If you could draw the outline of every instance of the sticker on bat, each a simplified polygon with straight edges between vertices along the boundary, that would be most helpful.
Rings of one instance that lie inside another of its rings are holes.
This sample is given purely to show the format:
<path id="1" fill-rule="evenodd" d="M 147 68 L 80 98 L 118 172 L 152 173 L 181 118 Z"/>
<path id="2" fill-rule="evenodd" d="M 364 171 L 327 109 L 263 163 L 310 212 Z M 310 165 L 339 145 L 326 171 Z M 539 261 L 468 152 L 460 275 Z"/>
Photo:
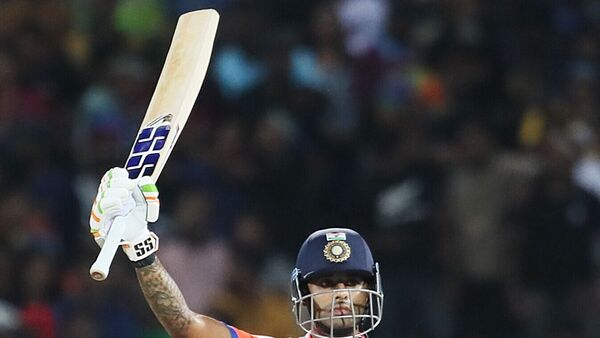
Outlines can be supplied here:
<path id="1" fill-rule="evenodd" d="M 129 173 L 129 177 L 133 179 L 145 176 L 150 176 L 154 171 L 159 160 L 167 138 L 171 129 L 171 125 L 172 115 L 169 114 L 156 119 L 141 129 L 135 141 L 129 157 L 126 163 L 126 168 Z"/>

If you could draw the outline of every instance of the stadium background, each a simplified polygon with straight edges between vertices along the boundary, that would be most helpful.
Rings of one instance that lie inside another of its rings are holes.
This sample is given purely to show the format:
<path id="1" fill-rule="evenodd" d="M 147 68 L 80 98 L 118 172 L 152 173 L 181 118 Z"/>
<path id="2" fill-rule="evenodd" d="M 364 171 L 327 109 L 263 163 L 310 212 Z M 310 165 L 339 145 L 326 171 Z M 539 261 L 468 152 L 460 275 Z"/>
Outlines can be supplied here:
<path id="1" fill-rule="evenodd" d="M 3 0 L 0 9 L 0 338 L 166 337 L 142 299 L 133 270 L 121 253 L 107 282 L 95 283 L 86 273 L 98 250 L 86 229 L 88 213 L 98 179 L 107 168 L 122 164 L 151 96 L 178 14 L 188 10 L 214 6 L 222 16 L 210 70 L 191 118 L 160 180 L 163 213 L 155 228 L 162 240 L 159 255 L 181 286 L 192 308 L 253 332 L 282 336 L 297 334 L 288 311 L 288 280 L 296 250 L 306 235 L 319 227 L 342 226 L 355 228 L 366 236 L 382 266 L 386 298 L 383 324 L 372 336 L 392 338 L 597 338 L 600 332 L 599 129 L 598 93 L 600 2 L 592 0 L 419 1 L 351 0 L 328 1 L 204 0 Z"/>

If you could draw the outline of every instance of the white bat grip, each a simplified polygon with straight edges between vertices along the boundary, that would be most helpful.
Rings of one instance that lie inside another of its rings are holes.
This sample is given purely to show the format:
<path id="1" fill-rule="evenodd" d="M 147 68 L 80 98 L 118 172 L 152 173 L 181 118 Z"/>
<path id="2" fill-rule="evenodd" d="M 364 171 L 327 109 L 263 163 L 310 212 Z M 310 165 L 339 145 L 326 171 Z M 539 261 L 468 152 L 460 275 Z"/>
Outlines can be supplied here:
<path id="1" fill-rule="evenodd" d="M 126 225 L 123 217 L 118 216 L 115 219 L 106 237 L 105 242 L 100 251 L 96 260 L 92 265 L 89 272 L 92 278 L 97 281 L 102 281 L 106 279 L 109 273 L 110 266 L 121 241 Z"/>

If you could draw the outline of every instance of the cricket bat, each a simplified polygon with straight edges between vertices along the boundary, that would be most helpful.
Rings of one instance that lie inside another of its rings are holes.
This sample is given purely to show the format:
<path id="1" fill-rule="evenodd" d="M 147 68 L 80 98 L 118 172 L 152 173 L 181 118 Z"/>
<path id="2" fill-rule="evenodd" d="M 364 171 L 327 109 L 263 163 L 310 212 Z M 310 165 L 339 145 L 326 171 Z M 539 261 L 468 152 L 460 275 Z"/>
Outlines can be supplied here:
<path id="1" fill-rule="evenodd" d="M 156 182 L 188 118 L 203 82 L 208 66 L 219 20 L 219 13 L 211 8 L 185 13 L 179 17 L 168 53 L 156 87 L 125 166 L 129 173 L 130 178 L 134 179 L 150 175 Z M 101 281 L 107 278 L 112 261 L 121 241 L 126 225 L 121 217 L 116 217 L 106 237 L 105 242 L 96 260 L 90 268 L 90 274 L 93 279 Z"/>

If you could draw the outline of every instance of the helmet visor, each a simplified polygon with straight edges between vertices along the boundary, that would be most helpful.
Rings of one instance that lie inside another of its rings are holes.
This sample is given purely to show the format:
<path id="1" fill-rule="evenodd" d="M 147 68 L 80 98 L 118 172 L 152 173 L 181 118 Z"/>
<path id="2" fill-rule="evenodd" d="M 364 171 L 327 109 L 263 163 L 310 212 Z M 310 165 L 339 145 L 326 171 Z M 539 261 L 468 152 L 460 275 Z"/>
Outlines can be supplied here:
<path id="1" fill-rule="evenodd" d="M 376 281 L 374 290 L 366 288 L 339 288 L 311 293 L 303 294 L 298 285 L 297 293 L 298 297 L 293 298 L 295 315 L 297 323 L 301 329 L 315 337 L 323 338 L 340 337 L 359 337 L 371 331 L 380 323 L 383 306 L 383 295 L 381 291 L 379 281 Z M 344 299 L 343 303 L 340 299 Z"/>

